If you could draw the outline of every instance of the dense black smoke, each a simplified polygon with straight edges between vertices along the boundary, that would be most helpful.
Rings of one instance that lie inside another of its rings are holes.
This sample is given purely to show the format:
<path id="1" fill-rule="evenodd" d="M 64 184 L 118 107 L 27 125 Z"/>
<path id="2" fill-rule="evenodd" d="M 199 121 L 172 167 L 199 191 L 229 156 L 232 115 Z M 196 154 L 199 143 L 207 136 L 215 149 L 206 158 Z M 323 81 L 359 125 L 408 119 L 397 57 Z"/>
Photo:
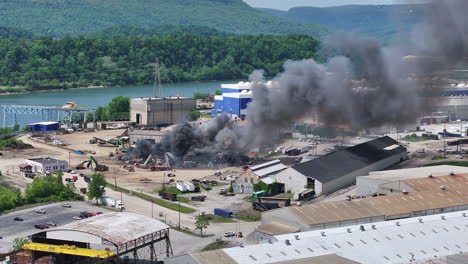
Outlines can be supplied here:
<path id="1" fill-rule="evenodd" d="M 253 83 L 253 100 L 247 108 L 247 121 L 245 126 L 239 127 L 226 116 L 219 116 L 213 121 L 197 127 L 187 123 L 180 125 L 159 144 L 153 147 L 141 146 L 137 147 L 138 152 L 161 154 L 168 151 L 177 157 L 185 157 L 192 160 L 208 160 L 223 156 L 225 160 L 240 160 L 235 153 L 242 152 L 269 141 L 281 126 L 314 114 L 324 123 L 344 125 L 353 129 L 361 130 L 389 125 L 394 126 L 415 122 L 418 117 L 432 106 L 434 98 L 429 96 L 443 87 L 430 83 L 434 76 L 439 76 L 468 57 L 468 17 L 464 14 L 468 8 L 468 0 L 435 0 L 427 6 L 424 23 L 416 27 L 413 33 L 403 41 L 384 47 L 374 38 L 364 38 L 348 34 L 341 34 L 330 39 L 330 43 L 344 56 L 331 57 L 326 64 L 319 64 L 313 60 L 289 61 L 285 63 L 283 72 L 267 84 L 263 80 L 263 71 L 256 71 L 249 77 Z M 414 56 L 403 59 L 407 54 Z"/>

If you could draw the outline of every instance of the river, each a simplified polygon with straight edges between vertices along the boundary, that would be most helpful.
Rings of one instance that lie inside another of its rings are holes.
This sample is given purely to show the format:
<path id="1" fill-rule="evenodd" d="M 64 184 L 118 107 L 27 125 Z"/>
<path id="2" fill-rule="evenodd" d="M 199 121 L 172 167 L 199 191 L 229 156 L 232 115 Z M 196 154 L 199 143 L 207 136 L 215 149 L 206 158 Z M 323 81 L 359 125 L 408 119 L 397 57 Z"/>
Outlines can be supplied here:
<path id="1" fill-rule="evenodd" d="M 85 89 L 72 89 L 56 91 L 49 91 L 20 94 L 0 95 L 0 105 L 26 105 L 49 106 L 61 106 L 66 102 L 74 102 L 81 106 L 93 108 L 100 106 L 106 106 L 115 96 L 125 96 L 137 98 L 140 97 L 150 97 L 153 93 L 153 85 L 145 86 L 112 87 Z M 191 97 L 195 93 L 213 93 L 221 88 L 221 83 L 237 83 L 238 80 L 231 81 L 194 82 L 168 84 L 162 85 L 163 96 L 180 96 Z M 32 122 L 43 121 L 47 120 L 37 120 L 40 116 L 26 115 L 17 115 L 16 120 L 22 126 Z M 0 107 L 0 125 L 3 125 L 3 109 Z M 15 125 L 11 119 L 7 121 L 7 126 Z"/>

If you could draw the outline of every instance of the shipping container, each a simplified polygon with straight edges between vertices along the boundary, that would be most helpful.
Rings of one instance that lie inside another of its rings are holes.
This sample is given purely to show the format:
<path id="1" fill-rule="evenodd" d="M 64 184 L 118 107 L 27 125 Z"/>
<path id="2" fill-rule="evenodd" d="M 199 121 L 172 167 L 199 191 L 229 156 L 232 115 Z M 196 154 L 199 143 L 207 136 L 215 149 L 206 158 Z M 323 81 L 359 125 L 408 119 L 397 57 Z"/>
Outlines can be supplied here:
<path id="1" fill-rule="evenodd" d="M 215 207 L 214 212 L 215 215 L 227 218 L 231 218 L 233 213 L 232 211 L 226 209 L 216 208 Z"/>
<path id="2" fill-rule="evenodd" d="M 183 182 L 178 182 L 176 183 L 176 187 L 179 191 L 183 192 L 187 192 L 188 190 L 188 189 L 187 185 Z"/>
<path id="3" fill-rule="evenodd" d="M 172 201 L 177 201 L 177 194 L 172 193 L 168 192 L 160 191 L 159 193 L 159 197 L 160 196 L 164 199 Z"/>

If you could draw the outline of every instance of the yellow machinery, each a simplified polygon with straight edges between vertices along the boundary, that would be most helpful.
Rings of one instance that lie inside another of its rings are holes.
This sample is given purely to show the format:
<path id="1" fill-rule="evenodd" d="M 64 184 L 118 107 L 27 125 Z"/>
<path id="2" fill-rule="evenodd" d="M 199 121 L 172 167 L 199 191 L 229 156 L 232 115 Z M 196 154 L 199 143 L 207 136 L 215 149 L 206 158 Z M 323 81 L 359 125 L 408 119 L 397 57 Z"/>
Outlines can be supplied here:
<path id="1" fill-rule="evenodd" d="M 72 102 L 67 102 L 61 107 L 64 109 L 77 109 L 78 107 L 78 105 L 76 103 Z"/>
<path id="2" fill-rule="evenodd" d="M 25 250 L 39 251 L 46 252 L 63 254 L 81 256 L 95 258 L 99 258 L 103 259 L 115 256 L 115 253 L 108 249 L 104 250 L 106 251 L 81 248 L 75 246 L 63 245 L 57 245 L 37 243 L 32 242 L 24 245 L 23 248 Z"/>

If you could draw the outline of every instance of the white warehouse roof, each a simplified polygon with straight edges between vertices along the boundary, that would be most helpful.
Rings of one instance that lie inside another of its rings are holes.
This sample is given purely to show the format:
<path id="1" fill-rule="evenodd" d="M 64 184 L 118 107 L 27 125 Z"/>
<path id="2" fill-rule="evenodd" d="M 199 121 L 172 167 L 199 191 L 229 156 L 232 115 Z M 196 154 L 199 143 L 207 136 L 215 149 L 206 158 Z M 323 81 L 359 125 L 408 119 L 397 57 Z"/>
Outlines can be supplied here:
<path id="1" fill-rule="evenodd" d="M 374 179 L 386 181 L 392 181 L 409 179 L 426 177 L 431 174 L 434 176 L 448 175 L 452 172 L 456 174 L 461 174 L 468 173 L 468 167 L 455 166 L 447 165 L 440 165 L 438 166 L 433 166 L 413 168 L 380 171 L 370 172 L 368 176 L 359 176 L 358 179 Z"/>
<path id="2" fill-rule="evenodd" d="M 468 251 L 468 211 L 443 214 L 375 223 L 363 225 L 364 232 L 360 225 L 338 228 L 275 236 L 276 242 L 240 247 L 223 249 L 223 251 L 238 263 L 247 264 L 260 264 L 284 261 L 290 261 L 326 255 L 335 254 L 365 264 L 375 264 L 408 263 L 416 261 L 443 257 Z"/>

